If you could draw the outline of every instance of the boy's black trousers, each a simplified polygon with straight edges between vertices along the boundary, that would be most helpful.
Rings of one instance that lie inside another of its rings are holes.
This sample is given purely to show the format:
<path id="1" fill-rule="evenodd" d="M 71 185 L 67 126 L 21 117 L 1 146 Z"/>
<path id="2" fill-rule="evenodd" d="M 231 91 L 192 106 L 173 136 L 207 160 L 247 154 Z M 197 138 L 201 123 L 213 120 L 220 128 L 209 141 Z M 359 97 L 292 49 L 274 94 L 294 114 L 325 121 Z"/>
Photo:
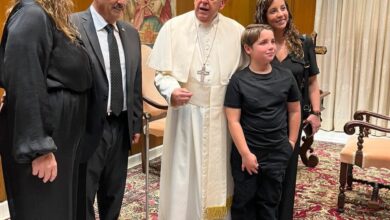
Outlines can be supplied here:
<path id="1" fill-rule="evenodd" d="M 258 220 L 262 219 L 269 220 L 278 219 L 278 208 L 280 201 L 282 192 L 282 188 L 286 167 L 291 156 L 293 150 L 289 142 L 287 142 L 268 150 L 264 150 L 250 149 L 253 154 L 256 155 L 259 165 L 258 174 L 254 174 L 250 175 L 246 170 L 244 171 L 241 170 L 242 161 L 241 156 L 235 146 L 233 146 L 231 154 L 231 161 L 232 173 L 234 181 L 234 189 L 233 202 L 231 210 L 231 214 L 232 220 Z"/>

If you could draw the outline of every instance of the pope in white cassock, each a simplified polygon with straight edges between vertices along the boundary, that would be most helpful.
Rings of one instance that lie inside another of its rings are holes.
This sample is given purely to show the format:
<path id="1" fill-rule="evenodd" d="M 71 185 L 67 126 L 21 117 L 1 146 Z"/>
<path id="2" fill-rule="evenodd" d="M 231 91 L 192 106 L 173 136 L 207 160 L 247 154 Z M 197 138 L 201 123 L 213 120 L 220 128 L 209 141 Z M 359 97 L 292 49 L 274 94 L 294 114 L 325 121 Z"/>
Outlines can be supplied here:
<path id="1" fill-rule="evenodd" d="M 239 68 L 244 65 L 244 54 L 241 49 L 240 38 L 244 28 L 237 22 L 218 13 L 224 6 L 227 0 L 194 0 L 194 10 L 170 20 L 161 28 L 148 62 L 149 66 L 156 70 L 155 84 L 160 92 L 168 101 L 169 105 L 164 137 L 160 186 L 159 220 L 181 220 L 224 219 L 229 218 L 228 213 L 232 201 L 233 183 L 230 171 L 230 159 L 231 140 L 228 132 L 226 118 L 223 112 L 223 105 L 226 87 L 232 74 Z"/>

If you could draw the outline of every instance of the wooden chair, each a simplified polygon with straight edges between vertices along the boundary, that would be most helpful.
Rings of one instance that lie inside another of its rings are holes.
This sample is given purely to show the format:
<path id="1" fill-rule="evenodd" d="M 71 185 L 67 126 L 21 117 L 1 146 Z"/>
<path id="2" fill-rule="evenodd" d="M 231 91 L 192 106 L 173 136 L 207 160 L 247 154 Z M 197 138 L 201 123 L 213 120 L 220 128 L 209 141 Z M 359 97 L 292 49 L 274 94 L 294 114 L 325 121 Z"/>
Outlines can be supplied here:
<path id="1" fill-rule="evenodd" d="M 319 159 L 317 155 L 314 154 L 314 150 L 312 147 L 312 145 L 314 141 L 314 135 L 312 135 L 312 130 L 307 127 L 303 129 L 304 135 L 302 138 L 302 143 L 299 154 L 301 158 L 303 164 L 308 167 L 314 167 L 319 164 Z M 325 108 L 324 109 L 323 104 L 324 98 L 330 94 L 330 92 L 320 90 L 320 96 L 321 110 L 322 112 Z"/>
<path id="2" fill-rule="evenodd" d="M 315 53 L 318 54 L 323 55 L 327 53 L 327 47 L 325 46 L 317 46 L 317 36 L 318 36 L 317 32 L 313 31 L 311 34 L 311 37 L 313 41 L 313 43 L 315 47 Z"/>
<path id="3" fill-rule="evenodd" d="M 390 133 L 390 129 L 371 124 L 369 119 L 374 118 L 381 119 L 386 121 L 390 121 L 390 117 L 367 111 L 357 111 L 354 115 L 354 120 L 347 122 L 344 127 L 344 132 L 350 135 L 355 134 L 355 128 L 359 129 L 358 136 L 351 136 L 340 153 L 340 185 L 339 189 L 338 202 L 337 204 L 339 212 L 344 212 L 345 198 L 345 190 L 352 190 L 352 183 L 357 182 L 363 184 L 371 185 L 373 189 L 371 197 L 371 201 L 368 202 L 368 206 L 372 208 L 379 208 L 379 189 L 383 188 L 390 189 L 390 185 L 386 185 L 361 179 L 357 179 L 353 177 L 353 166 L 355 165 L 363 169 L 371 167 L 390 169 L 390 138 L 376 137 L 369 136 L 371 129 L 388 133 Z"/>
<path id="4" fill-rule="evenodd" d="M 146 174 L 145 181 L 145 193 L 146 197 L 145 204 L 145 214 L 147 220 L 149 217 L 149 167 L 150 166 L 149 159 L 150 135 L 157 137 L 163 137 L 163 135 L 165 124 L 165 119 L 168 107 L 166 100 L 161 96 L 154 84 L 155 71 L 147 65 L 147 60 L 151 52 L 151 48 L 145 45 L 141 45 L 142 61 L 142 75 L 143 79 L 142 84 L 143 108 L 144 126 L 143 132 L 144 134 L 144 145 L 141 152 L 142 164 L 142 171 Z"/>
<path id="5" fill-rule="evenodd" d="M 141 46 L 142 56 L 142 74 L 143 78 L 142 85 L 143 105 L 144 117 L 144 145 L 141 152 L 142 160 L 142 169 L 145 174 L 146 170 L 146 161 L 149 161 L 148 155 L 150 143 L 149 139 L 150 135 L 157 137 L 162 138 L 164 133 L 165 121 L 168 106 L 166 101 L 160 94 L 154 84 L 155 70 L 151 69 L 146 63 L 150 54 L 151 50 L 150 46 L 143 45 Z"/>
<path id="6" fill-rule="evenodd" d="M 303 133 L 304 131 L 304 135 L 302 138 L 302 143 L 301 148 L 299 153 L 303 164 L 308 167 L 315 167 L 319 162 L 317 155 L 313 154 L 314 150 L 312 147 L 313 141 L 314 143 L 314 138 L 310 131 L 304 128 Z M 327 49 L 326 46 L 317 46 L 317 33 L 314 31 L 311 35 L 312 40 L 315 47 L 315 53 L 318 55 L 323 55 L 327 53 Z M 321 110 L 322 112 L 325 108 L 323 106 L 323 99 L 331 93 L 328 91 L 324 91 L 320 90 L 320 96 Z"/>

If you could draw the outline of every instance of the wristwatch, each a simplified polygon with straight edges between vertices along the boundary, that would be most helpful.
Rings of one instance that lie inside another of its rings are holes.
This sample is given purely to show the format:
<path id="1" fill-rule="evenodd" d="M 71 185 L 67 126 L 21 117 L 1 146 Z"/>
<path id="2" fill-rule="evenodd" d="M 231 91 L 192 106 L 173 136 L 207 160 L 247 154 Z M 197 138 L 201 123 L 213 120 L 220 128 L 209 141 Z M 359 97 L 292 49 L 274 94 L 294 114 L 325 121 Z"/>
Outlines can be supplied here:
<path id="1" fill-rule="evenodd" d="M 321 112 L 319 111 L 312 111 L 311 114 L 312 114 L 320 118 L 321 118 Z"/>

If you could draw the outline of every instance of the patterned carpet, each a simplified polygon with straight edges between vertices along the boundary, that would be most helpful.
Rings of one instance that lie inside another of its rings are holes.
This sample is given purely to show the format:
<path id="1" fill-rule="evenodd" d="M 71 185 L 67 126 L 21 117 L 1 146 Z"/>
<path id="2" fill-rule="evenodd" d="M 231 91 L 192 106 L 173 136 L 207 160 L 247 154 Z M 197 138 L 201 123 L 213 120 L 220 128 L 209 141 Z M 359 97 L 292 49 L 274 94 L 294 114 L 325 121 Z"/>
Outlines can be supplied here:
<path id="1" fill-rule="evenodd" d="M 338 188 L 339 164 L 338 157 L 342 146 L 336 144 L 324 142 L 314 142 L 315 153 L 319 156 L 320 162 L 316 168 L 307 168 L 300 162 L 299 167 L 298 179 L 294 219 L 335 219 L 339 220 L 366 219 L 390 219 L 390 191 L 383 189 L 380 191 L 381 199 L 381 208 L 378 210 L 372 210 L 366 206 L 371 196 L 371 188 L 356 183 L 353 190 L 346 193 L 347 197 L 345 209 L 345 213 L 339 215 L 336 211 L 336 204 L 338 193 Z M 137 166 L 128 170 L 127 184 L 120 219 L 127 220 L 138 220 L 145 219 L 145 195 L 144 190 L 145 176 L 141 171 L 141 167 Z M 151 168 L 150 181 L 150 195 L 149 199 L 150 215 L 150 220 L 157 220 L 159 190 L 159 179 L 158 172 L 155 168 Z M 370 177 L 386 184 L 390 183 L 390 170 L 369 170 Z M 362 176 L 363 172 L 356 168 L 354 175 L 357 177 Z M 158 166 L 160 161 L 157 159 L 152 162 L 152 167 Z"/>

